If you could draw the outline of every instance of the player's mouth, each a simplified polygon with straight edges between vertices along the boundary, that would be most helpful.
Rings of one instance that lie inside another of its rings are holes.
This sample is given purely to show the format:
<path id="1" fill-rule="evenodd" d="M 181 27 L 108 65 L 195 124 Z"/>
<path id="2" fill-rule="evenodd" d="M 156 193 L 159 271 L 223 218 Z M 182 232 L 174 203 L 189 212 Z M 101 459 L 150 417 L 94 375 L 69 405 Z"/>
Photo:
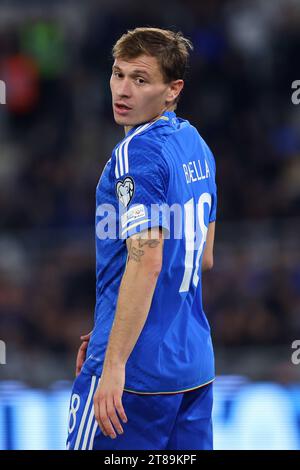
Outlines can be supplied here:
<path id="1" fill-rule="evenodd" d="M 123 103 L 114 103 L 114 108 L 117 114 L 122 115 L 126 115 L 132 108 Z"/>

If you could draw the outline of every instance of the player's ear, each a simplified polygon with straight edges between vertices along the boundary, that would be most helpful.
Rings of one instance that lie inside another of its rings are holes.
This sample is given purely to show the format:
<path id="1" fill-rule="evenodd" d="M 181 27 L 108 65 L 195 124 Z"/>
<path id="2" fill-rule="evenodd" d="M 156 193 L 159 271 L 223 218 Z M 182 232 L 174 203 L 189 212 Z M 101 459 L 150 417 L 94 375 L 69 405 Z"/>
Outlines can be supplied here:
<path id="1" fill-rule="evenodd" d="M 178 97 L 184 86 L 184 81 L 181 79 L 180 79 L 170 82 L 168 89 L 167 97 L 166 99 L 168 103 L 171 103 L 172 102 Z"/>

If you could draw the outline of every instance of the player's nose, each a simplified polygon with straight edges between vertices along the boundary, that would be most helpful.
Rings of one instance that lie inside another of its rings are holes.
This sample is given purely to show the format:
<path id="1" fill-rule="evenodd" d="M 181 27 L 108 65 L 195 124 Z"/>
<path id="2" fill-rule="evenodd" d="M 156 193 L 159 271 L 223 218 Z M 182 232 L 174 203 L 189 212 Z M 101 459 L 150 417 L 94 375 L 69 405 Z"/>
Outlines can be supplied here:
<path id="1" fill-rule="evenodd" d="M 119 82 L 118 85 L 117 90 L 117 94 L 119 98 L 126 97 L 130 97 L 131 95 L 131 85 L 129 80 L 125 78 Z"/>

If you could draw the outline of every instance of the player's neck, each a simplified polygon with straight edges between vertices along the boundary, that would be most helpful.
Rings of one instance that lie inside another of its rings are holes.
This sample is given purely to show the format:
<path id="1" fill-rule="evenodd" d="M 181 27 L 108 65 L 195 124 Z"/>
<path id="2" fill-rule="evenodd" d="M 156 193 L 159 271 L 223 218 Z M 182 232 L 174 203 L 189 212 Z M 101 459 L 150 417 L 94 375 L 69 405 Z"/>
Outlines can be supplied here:
<path id="1" fill-rule="evenodd" d="M 174 111 L 176 108 L 176 106 L 174 105 L 167 107 L 166 108 L 162 110 L 162 112 L 155 117 L 148 122 L 151 122 L 156 121 L 158 119 L 167 111 Z M 124 126 L 125 135 L 135 126 Z"/>

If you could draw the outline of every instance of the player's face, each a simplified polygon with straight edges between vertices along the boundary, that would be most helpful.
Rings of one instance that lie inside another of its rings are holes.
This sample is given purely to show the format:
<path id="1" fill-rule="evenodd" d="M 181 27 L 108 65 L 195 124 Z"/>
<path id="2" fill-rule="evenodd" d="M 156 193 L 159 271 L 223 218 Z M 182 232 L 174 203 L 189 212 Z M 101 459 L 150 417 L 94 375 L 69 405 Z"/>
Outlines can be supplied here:
<path id="1" fill-rule="evenodd" d="M 124 126 L 131 127 L 151 120 L 158 116 L 167 109 L 174 100 L 174 90 L 171 84 L 164 83 L 157 59 L 151 56 L 143 55 L 131 60 L 116 59 L 114 63 L 110 82 L 114 117 L 117 123 Z"/>

